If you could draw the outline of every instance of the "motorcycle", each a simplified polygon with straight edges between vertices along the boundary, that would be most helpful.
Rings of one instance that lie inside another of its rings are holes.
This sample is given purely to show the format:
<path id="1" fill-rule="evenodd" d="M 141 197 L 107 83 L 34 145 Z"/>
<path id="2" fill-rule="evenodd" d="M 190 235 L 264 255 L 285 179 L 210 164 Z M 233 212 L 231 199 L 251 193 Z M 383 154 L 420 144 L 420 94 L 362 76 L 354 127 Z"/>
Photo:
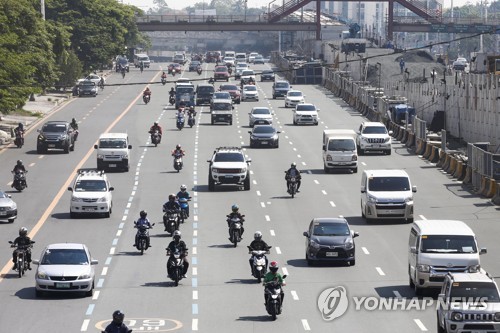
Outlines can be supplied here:
<path id="1" fill-rule="evenodd" d="M 150 100 L 151 96 L 148 94 L 143 94 L 143 100 L 145 104 L 148 104 Z"/>
<path id="2" fill-rule="evenodd" d="M 177 116 L 177 120 L 176 124 L 178 129 L 181 131 L 185 124 L 185 121 L 184 112 L 179 112 Z"/>
<path id="3" fill-rule="evenodd" d="M 16 134 L 14 142 L 17 147 L 21 149 L 24 144 L 24 134 L 16 131 Z"/>
<path id="4" fill-rule="evenodd" d="M 230 224 L 230 231 L 229 229 L 230 236 L 229 240 L 234 244 L 234 247 L 237 247 L 237 243 L 241 241 L 241 237 L 242 227 L 243 227 L 241 219 L 237 217 L 232 217 L 231 219 L 228 215 L 228 221 Z M 244 215 L 241 216 L 244 217 Z"/>
<path id="5" fill-rule="evenodd" d="M 168 210 L 166 211 L 164 210 L 163 222 L 165 227 L 165 231 L 166 231 L 171 235 L 173 235 L 174 231 L 179 230 L 179 223 L 178 212 L 174 210 Z"/>
<path id="6" fill-rule="evenodd" d="M 158 130 L 153 131 L 155 132 L 150 132 L 151 136 L 151 143 L 155 145 L 155 148 L 161 142 L 161 138 L 160 134 Z"/>
<path id="7" fill-rule="evenodd" d="M 181 208 L 180 215 L 180 223 L 184 223 L 185 219 L 187 219 L 189 215 L 188 213 L 189 209 L 189 205 L 190 197 L 189 199 L 185 198 L 179 198 L 179 200 L 178 201 Z"/>
<path id="8" fill-rule="evenodd" d="M 134 228 L 138 228 L 138 235 L 137 240 L 136 247 L 141 253 L 142 256 L 144 252 L 144 251 L 148 249 L 148 239 L 150 238 L 148 230 L 150 228 L 146 226 L 137 226 L 137 222 L 135 220 L 134 222 Z M 151 226 L 151 229 L 155 224 L 154 222 Z"/>
<path id="9" fill-rule="evenodd" d="M 171 75 L 172 73 L 173 78 L 174 76 L 175 78 L 176 72 L 175 68 L 173 71 L 172 69 Z"/>
<path id="10" fill-rule="evenodd" d="M 166 78 L 161 78 L 161 81 L 162 85 L 165 85 L 167 81 Z"/>
<path id="11" fill-rule="evenodd" d="M 16 250 L 17 262 L 17 267 L 18 277 L 21 278 L 29 268 L 29 263 L 26 259 L 26 253 L 33 247 L 34 241 L 31 241 L 31 244 L 22 246 L 18 245 Z M 16 247 L 13 241 L 9 241 L 9 244 L 11 244 L 11 247 Z"/>
<path id="12" fill-rule="evenodd" d="M 181 169 L 182 171 L 183 165 L 182 158 L 182 154 L 177 153 L 177 154 L 174 155 L 174 161 L 173 165 L 175 170 L 178 172 L 180 172 Z"/>
<path id="13" fill-rule="evenodd" d="M 231 75 L 232 75 L 232 69 L 230 66 L 228 69 L 228 74 Z"/>
<path id="14" fill-rule="evenodd" d="M 171 105 L 175 105 L 176 99 L 174 98 L 176 97 L 172 95 L 172 96 L 169 97 L 169 104 Z"/>
<path id="15" fill-rule="evenodd" d="M 288 185 L 288 189 L 287 191 L 291 196 L 293 199 L 294 197 L 297 192 L 298 183 L 298 179 L 295 177 L 291 177 L 288 180 L 289 184 Z"/>
<path id="16" fill-rule="evenodd" d="M 13 187 L 18 191 L 20 192 L 24 190 L 27 186 L 26 180 L 26 176 L 25 174 L 29 171 L 24 171 L 26 172 L 20 171 L 16 172 L 12 171 L 13 175 L 14 173 L 14 178 L 12 186 Z"/>
<path id="17" fill-rule="evenodd" d="M 189 112 L 188 117 L 188 124 L 190 127 L 191 129 L 195 124 L 195 120 L 196 112 Z"/>
<path id="18" fill-rule="evenodd" d="M 281 314 L 282 308 L 281 291 L 282 285 L 278 281 L 274 280 L 266 283 L 265 284 L 266 309 L 269 315 L 271 315 L 273 320 L 276 320 L 277 315 Z M 288 276 L 283 274 L 283 285 L 285 285 L 284 279 Z"/>
<path id="19" fill-rule="evenodd" d="M 176 249 L 177 250 L 173 253 L 167 250 L 167 256 L 172 259 L 172 260 L 167 261 L 167 272 L 169 272 L 169 261 L 171 262 L 171 265 L 169 277 L 172 281 L 174 281 L 175 286 L 178 286 L 179 281 L 183 278 L 183 274 L 182 274 L 184 267 L 183 265 L 184 261 L 184 257 L 187 256 L 187 252 L 183 253 L 180 253 L 180 251 Z"/>
<path id="20" fill-rule="evenodd" d="M 203 69 L 199 68 L 197 70 L 198 75 L 201 75 L 202 74 L 202 70 Z"/>
<path id="21" fill-rule="evenodd" d="M 267 250 L 254 250 L 249 246 L 248 245 L 249 253 L 250 254 L 252 254 L 253 264 L 252 271 L 252 275 L 258 280 L 259 284 L 267 273 L 266 256 L 265 254 L 269 254 L 269 249 L 272 247 L 268 247 Z"/>

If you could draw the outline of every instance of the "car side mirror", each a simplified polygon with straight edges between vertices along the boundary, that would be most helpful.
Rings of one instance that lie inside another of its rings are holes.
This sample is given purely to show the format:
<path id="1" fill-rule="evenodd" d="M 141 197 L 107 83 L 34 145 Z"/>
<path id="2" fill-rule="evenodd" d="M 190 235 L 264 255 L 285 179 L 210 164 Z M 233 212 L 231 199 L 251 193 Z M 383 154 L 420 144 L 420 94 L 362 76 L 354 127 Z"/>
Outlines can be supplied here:
<path id="1" fill-rule="evenodd" d="M 480 253 L 480 255 L 488 253 L 487 252 L 487 248 L 481 248 L 480 251 L 479 255 Z"/>
<path id="2" fill-rule="evenodd" d="M 303 236 L 308 237 L 309 239 L 309 234 L 306 230 L 304 233 L 303 231 Z"/>
<path id="3" fill-rule="evenodd" d="M 277 131 L 278 134 L 282 133 L 280 132 L 282 131 Z"/>
<path id="4" fill-rule="evenodd" d="M 210 161 L 212 160 L 207 160 L 208 163 L 212 162 Z"/>
<path id="5" fill-rule="evenodd" d="M 114 187 L 109 187 L 109 191 L 114 191 Z"/>
<path id="6" fill-rule="evenodd" d="M 321 111 L 319 110 L 321 109 L 316 109 L 317 112 Z"/>
<path id="7" fill-rule="evenodd" d="M 361 188 L 361 193 L 365 193 L 366 191 L 366 189 L 363 185 Z"/>
<path id="8" fill-rule="evenodd" d="M 252 161 L 251 157 L 250 159 L 249 157 L 247 160 L 247 163 L 251 163 Z"/>
<path id="9" fill-rule="evenodd" d="M 323 145 L 322 148 L 322 150 L 326 151 L 326 145 Z"/>
<path id="10" fill-rule="evenodd" d="M 73 191 L 72 187 L 68 187 L 67 190 L 73 192 Z"/>
<path id="11" fill-rule="evenodd" d="M 418 252 L 415 246 L 411 246 L 413 247 L 410 247 L 410 252 L 413 254 L 417 254 Z"/>
<path id="12" fill-rule="evenodd" d="M 128 145 L 128 149 L 132 149 L 132 145 Z"/>
<path id="13" fill-rule="evenodd" d="M 417 192 L 417 186 L 412 186 L 412 192 L 415 192 L 413 193 Z"/>
<path id="14" fill-rule="evenodd" d="M 286 274 L 281 277 L 284 279 L 288 276 Z"/>
<path id="15" fill-rule="evenodd" d="M 98 145 L 96 143 L 94 146 L 94 149 L 98 149 Z"/>
<path id="16" fill-rule="evenodd" d="M 91 263 L 90 261 L 91 265 L 97 265 L 98 264 L 98 260 L 94 259 L 91 259 Z"/>
<path id="17" fill-rule="evenodd" d="M 6 198 L 11 198 L 11 195 L 9 194 L 5 195 L 8 197 Z"/>
<path id="18" fill-rule="evenodd" d="M 355 238 L 359 236 L 359 232 L 353 232 L 353 233 L 352 237 Z"/>

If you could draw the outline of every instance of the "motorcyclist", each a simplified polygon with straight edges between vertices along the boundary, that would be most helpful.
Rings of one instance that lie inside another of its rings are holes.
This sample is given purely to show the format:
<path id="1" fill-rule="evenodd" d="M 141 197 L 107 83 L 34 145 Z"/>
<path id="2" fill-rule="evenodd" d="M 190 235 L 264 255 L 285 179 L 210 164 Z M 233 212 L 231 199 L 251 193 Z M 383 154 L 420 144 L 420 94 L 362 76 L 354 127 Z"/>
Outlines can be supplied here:
<path id="1" fill-rule="evenodd" d="M 292 161 L 291 166 L 286 172 L 285 178 L 287 182 L 287 192 L 290 184 L 290 179 L 291 177 L 295 177 L 297 181 L 297 192 L 301 192 L 299 191 L 301 184 L 301 176 L 300 172 L 296 167 L 296 163 Z"/>
<path id="2" fill-rule="evenodd" d="M 30 264 L 31 262 L 31 251 L 30 249 L 31 241 L 30 237 L 26 236 L 28 231 L 26 227 L 21 227 L 19 230 L 19 237 L 16 238 L 13 243 L 12 246 L 18 247 L 25 247 L 26 251 L 26 260 L 28 264 L 28 269 L 31 270 Z M 18 249 L 17 249 L 15 250 L 14 250 L 12 255 L 13 257 L 13 261 L 14 265 L 13 269 L 16 270 L 17 268 L 17 255 Z"/>
<path id="3" fill-rule="evenodd" d="M 136 247 L 138 243 L 139 239 L 139 228 L 143 226 L 143 227 L 152 228 L 152 226 L 150 222 L 147 218 L 147 212 L 143 210 L 140 213 L 140 217 L 136 222 L 136 227 L 138 228 L 138 232 L 136 233 L 135 240 L 135 244 L 132 246 Z M 146 246 L 151 248 L 149 233 L 147 235 L 147 242 Z"/>
<path id="4" fill-rule="evenodd" d="M 124 313 L 119 310 L 117 310 L 113 312 L 113 319 L 111 323 L 106 327 L 104 332 L 109 333 L 127 333 L 131 331 L 123 322 L 124 318 Z"/>
<path id="5" fill-rule="evenodd" d="M 180 212 L 180 206 L 176 198 L 175 193 L 174 195 L 173 193 L 169 195 L 168 200 L 163 206 L 163 210 L 164 212 L 173 211 L 177 214 L 181 213 Z M 179 218 L 176 223 L 177 223 L 177 227 L 179 224 Z M 167 231 L 167 229 L 165 226 L 165 231 Z"/>
<path id="6" fill-rule="evenodd" d="M 254 233 L 254 239 L 249 246 L 249 250 L 252 251 L 267 251 L 269 248 L 268 244 L 264 241 L 262 239 L 262 234 L 259 230 Z M 253 254 L 249 261 L 251 269 L 251 275 L 253 275 L 253 259 L 254 261 Z M 266 268 L 268 265 L 268 261 L 267 257 L 265 257 L 266 263 Z"/>
<path id="7" fill-rule="evenodd" d="M 227 222 L 229 230 L 229 235 L 231 238 L 231 219 L 233 218 L 237 218 L 240 220 L 241 226 L 241 239 L 242 237 L 244 232 L 244 228 L 243 225 L 244 219 L 243 215 L 239 213 L 239 206 L 235 204 L 233 204 L 231 208 L 232 212 L 228 215 L 227 216 Z"/>
<path id="8" fill-rule="evenodd" d="M 14 133 L 16 138 L 21 138 L 19 139 L 23 140 L 25 131 L 24 128 L 23 124 L 20 122 L 16 128 L 14 129 Z"/>
<path id="9" fill-rule="evenodd" d="M 201 64 L 198 64 L 196 70 L 197 72 L 201 72 L 202 70 Z"/>
<path id="10" fill-rule="evenodd" d="M 162 128 L 156 120 L 153 125 L 150 128 L 149 133 L 152 134 L 156 131 L 160 132 L 159 133 L 159 140 L 161 143 L 162 133 Z"/>
<path id="11" fill-rule="evenodd" d="M 145 87 L 147 88 L 143 91 L 143 96 L 145 96 L 149 95 L 150 98 L 151 96 L 151 89 L 150 91 L 149 87 Z"/>
<path id="12" fill-rule="evenodd" d="M 105 81 L 103 76 L 101 76 L 99 83 L 99 86 L 102 88 L 100 89 L 104 89 Z"/>
<path id="13" fill-rule="evenodd" d="M 278 271 L 279 267 L 278 263 L 276 261 L 272 261 L 269 266 L 269 270 L 271 270 L 264 276 L 263 285 L 266 286 L 266 290 L 267 288 L 266 283 L 277 280 L 278 281 L 280 285 L 285 286 L 286 284 L 282 276 Z M 281 289 L 281 305 L 283 305 L 284 295 L 283 289 Z M 268 301 L 267 297 L 268 293 L 265 292 L 264 297 L 265 297 L 266 307 L 267 305 L 267 301 Z"/>
<path id="14" fill-rule="evenodd" d="M 186 200 L 192 199 L 188 191 L 187 193 L 187 189 L 186 185 L 182 184 L 180 187 L 180 191 L 176 194 L 177 199 L 188 199 Z M 189 204 L 187 207 L 186 214 L 186 218 L 189 217 Z"/>
<path id="15" fill-rule="evenodd" d="M 20 172 L 24 172 L 25 173 L 27 172 L 25 166 L 23 164 L 22 160 L 17 160 L 16 164 L 13 169 L 12 171 L 14 174 L 15 175 Z M 11 187 L 14 187 L 14 181 L 11 185 Z M 28 187 L 27 182 L 26 183 L 26 187 Z"/>
<path id="16" fill-rule="evenodd" d="M 189 263 L 186 258 L 188 249 L 184 241 L 181 240 L 181 232 L 178 230 L 176 230 L 173 235 L 173 241 L 171 241 L 166 249 L 170 255 L 167 264 L 167 270 L 169 277 L 171 274 L 171 267 L 174 259 L 172 255 L 178 250 L 181 254 L 183 261 L 183 267 L 182 278 L 186 278 L 186 275 L 189 267 Z"/>
<path id="17" fill-rule="evenodd" d="M 72 118 L 70 125 L 72 129 L 76 131 L 77 129 L 78 131 L 78 124 L 75 118 Z"/>
<path id="18" fill-rule="evenodd" d="M 214 85 L 215 81 L 213 77 L 210 77 L 209 81 L 208 79 L 208 83 Z"/>
<path id="19" fill-rule="evenodd" d="M 176 93 L 176 92 L 174 88 L 175 87 L 171 87 L 171 90 L 169 92 L 169 97 L 175 97 Z"/>
<path id="20" fill-rule="evenodd" d="M 167 76 L 167 75 L 163 70 L 161 77 L 162 80 L 166 80 Z"/>
<path id="21" fill-rule="evenodd" d="M 139 65 L 141 73 L 142 73 L 144 69 L 144 65 L 143 61 L 140 61 L 140 65 Z"/>
<path id="22" fill-rule="evenodd" d="M 175 156 L 180 155 L 182 158 L 185 154 L 185 151 L 181 149 L 181 145 L 179 144 L 177 144 L 175 149 L 172 152 L 172 156 L 177 157 Z"/>

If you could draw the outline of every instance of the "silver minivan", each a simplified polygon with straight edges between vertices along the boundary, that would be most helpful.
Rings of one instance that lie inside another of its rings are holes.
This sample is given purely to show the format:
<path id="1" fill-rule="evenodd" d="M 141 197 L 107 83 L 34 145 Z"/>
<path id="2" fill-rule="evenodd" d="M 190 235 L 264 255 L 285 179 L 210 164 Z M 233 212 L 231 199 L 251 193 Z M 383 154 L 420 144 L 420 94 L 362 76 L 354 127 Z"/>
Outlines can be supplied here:
<path id="1" fill-rule="evenodd" d="M 410 232 L 408 250 L 408 264 L 409 286 L 415 290 L 416 295 L 421 295 L 423 288 L 440 288 L 444 281 L 445 275 L 449 272 L 455 273 L 460 272 L 464 272 L 475 273 L 480 271 L 480 260 L 479 255 L 487 253 L 486 248 L 478 249 L 476 238 L 474 233 L 471 228 L 461 221 L 449 220 L 420 220 L 414 222 Z"/>

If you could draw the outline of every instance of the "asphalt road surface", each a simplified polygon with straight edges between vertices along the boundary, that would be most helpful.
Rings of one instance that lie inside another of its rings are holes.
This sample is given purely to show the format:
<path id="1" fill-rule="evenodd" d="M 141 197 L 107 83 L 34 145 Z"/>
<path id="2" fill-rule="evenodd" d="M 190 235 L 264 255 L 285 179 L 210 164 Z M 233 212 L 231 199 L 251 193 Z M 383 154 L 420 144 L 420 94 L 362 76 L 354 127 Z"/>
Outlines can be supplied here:
<path id="1" fill-rule="evenodd" d="M 108 324 L 113 310 L 120 309 L 126 314 L 126 323 L 135 331 L 174 332 L 301 332 L 305 331 L 386 332 L 407 332 L 436 331 L 435 303 L 422 309 L 424 302 L 433 303 L 438 292 L 426 293 L 430 301 L 419 299 L 410 311 L 370 310 L 375 301 L 358 311 L 351 297 L 355 296 L 409 303 L 415 294 L 408 286 L 407 265 L 407 245 L 410 225 L 397 221 L 383 221 L 367 225 L 360 213 L 360 180 L 362 169 L 405 168 L 419 191 L 415 194 L 415 219 L 456 219 L 464 221 L 476 232 L 479 246 L 488 248 L 488 254 L 482 257 L 483 268 L 495 276 L 500 274 L 498 234 L 500 230 L 498 209 L 488 201 L 463 190 L 460 184 L 397 142 L 392 155 L 368 155 L 360 157 L 359 173 L 342 172 L 324 174 L 322 159 L 322 130 L 337 128 L 357 129 L 364 118 L 319 86 L 294 86 L 304 92 L 307 102 L 313 102 L 321 109 L 319 126 L 292 126 L 292 109 L 285 109 L 283 98 L 272 100 L 271 82 L 257 83 L 261 101 L 235 104 L 233 125 L 211 125 L 208 107 L 198 107 L 197 124 L 193 128 L 175 129 L 174 107 L 168 105 L 168 91 L 173 84 L 159 85 L 161 69 L 167 64 L 156 64 L 142 73 L 133 67 L 123 80 L 118 72 L 108 77 L 106 88 L 95 98 L 78 98 L 45 120 L 79 120 L 80 133 L 75 151 L 68 154 L 53 151 L 43 155 L 36 154 L 36 131 L 29 132 L 23 149 L 11 148 L 0 153 L 0 186 L 11 193 L 18 205 L 19 217 L 13 224 L 1 224 L 0 242 L 5 250 L 1 252 L 0 305 L 0 332 L 98 332 Z M 33 258 L 39 258 L 44 245 L 61 242 L 80 242 L 88 245 L 94 258 L 98 260 L 93 298 L 76 295 L 51 295 L 36 299 L 34 285 L 35 268 L 20 279 L 13 273 L 8 240 L 14 240 L 21 226 L 27 226 L 34 241 Z M 110 218 L 88 217 L 69 219 L 70 194 L 68 190 L 79 167 L 96 167 L 96 158 L 93 146 L 100 134 L 107 132 L 128 132 L 132 146 L 130 171 L 126 173 L 108 173 L 113 191 L 113 213 Z M 323 265 L 309 268 L 305 261 L 305 231 L 312 218 L 344 216 L 360 237 L 356 238 L 356 265 Z M 171 239 L 163 230 L 161 208 L 169 193 L 177 193 L 181 184 L 186 184 L 192 197 L 190 218 L 180 227 L 189 249 L 190 271 L 177 288 L 166 276 L 166 246 Z M 282 273 L 288 274 L 283 313 L 274 322 L 264 309 L 263 288 L 250 274 L 246 247 L 251 241 L 255 230 L 260 230 L 272 248 L 268 258 L 279 262 Z M 208 162 L 214 149 L 220 146 L 241 146 L 251 159 L 251 189 L 247 192 L 233 185 L 208 192 Z M 253 106 L 268 106 L 275 112 L 275 124 L 282 130 L 279 149 L 249 148 L 248 113 Z M 343 286 L 349 297 L 349 307 L 343 316 L 330 321 L 324 320 L 318 306 L 318 297 L 325 289 Z M 156 226 L 151 232 L 151 247 L 142 257 L 133 246 L 135 231 L 133 222 L 144 208 Z M 235 248 L 229 243 L 225 216 L 235 202 L 246 217 L 244 240 Z M 303 174 L 301 192 L 293 199 L 286 194 L 284 172 L 294 160 Z M 22 193 L 10 191 L 11 177 L 10 170 L 20 158 L 28 168 L 28 188 Z M 183 171 L 174 172 L 170 151 L 179 143 L 186 151 Z M 149 143 L 148 129 L 157 119 L 164 130 L 162 143 L 156 148 Z M 182 76 L 199 80 L 210 76 L 214 64 L 205 64 L 203 76 L 186 72 Z M 151 103 L 144 105 L 141 92 L 149 83 L 152 91 Z M 271 66 L 267 64 L 251 66 L 257 71 Z"/>

